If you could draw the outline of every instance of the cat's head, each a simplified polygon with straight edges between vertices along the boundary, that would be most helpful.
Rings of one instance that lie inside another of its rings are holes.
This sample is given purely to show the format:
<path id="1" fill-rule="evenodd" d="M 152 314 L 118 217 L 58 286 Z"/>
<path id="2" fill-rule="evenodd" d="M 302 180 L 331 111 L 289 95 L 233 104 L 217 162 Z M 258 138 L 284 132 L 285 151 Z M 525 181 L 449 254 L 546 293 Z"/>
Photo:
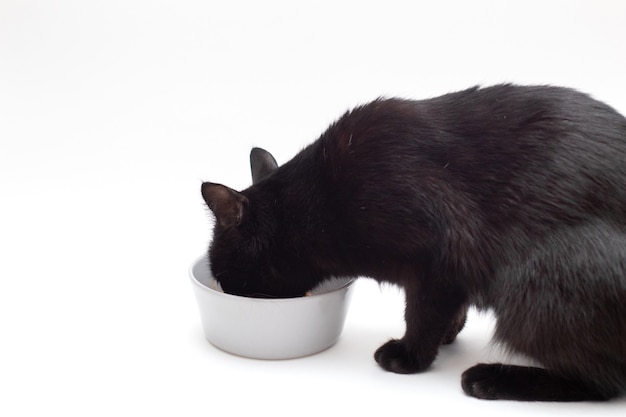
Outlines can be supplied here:
<path id="1" fill-rule="evenodd" d="M 209 250 L 209 258 L 213 275 L 226 293 L 245 296 L 260 297 L 286 297 L 301 296 L 311 289 L 311 284 L 301 271 L 302 265 L 289 256 L 290 250 L 282 235 L 284 221 L 272 190 L 269 177 L 279 168 L 271 153 L 255 147 L 250 154 L 253 183 L 251 187 L 241 192 L 236 191 L 223 185 L 206 182 L 202 184 L 202 195 L 207 205 L 214 214 L 216 219 L 212 241 Z M 268 180 L 263 185 L 259 184 L 264 179 Z"/>

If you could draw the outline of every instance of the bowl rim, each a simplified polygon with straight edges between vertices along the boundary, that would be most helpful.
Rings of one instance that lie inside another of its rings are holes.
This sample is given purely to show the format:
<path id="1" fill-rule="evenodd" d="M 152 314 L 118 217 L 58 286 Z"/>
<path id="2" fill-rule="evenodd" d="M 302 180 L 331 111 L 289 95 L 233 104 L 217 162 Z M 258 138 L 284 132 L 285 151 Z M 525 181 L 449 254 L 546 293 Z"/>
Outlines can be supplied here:
<path id="1" fill-rule="evenodd" d="M 260 298 L 241 296 L 218 291 L 211 288 L 199 281 L 196 277 L 193 271 L 196 265 L 203 261 L 208 261 L 208 255 L 203 255 L 195 259 L 189 268 L 188 271 L 189 276 L 195 285 L 208 293 L 234 300 L 258 303 L 282 303 L 305 302 L 329 295 L 342 290 L 352 285 L 356 280 L 356 278 L 347 278 L 345 283 L 329 291 L 324 292 L 307 296 L 280 298 Z"/>

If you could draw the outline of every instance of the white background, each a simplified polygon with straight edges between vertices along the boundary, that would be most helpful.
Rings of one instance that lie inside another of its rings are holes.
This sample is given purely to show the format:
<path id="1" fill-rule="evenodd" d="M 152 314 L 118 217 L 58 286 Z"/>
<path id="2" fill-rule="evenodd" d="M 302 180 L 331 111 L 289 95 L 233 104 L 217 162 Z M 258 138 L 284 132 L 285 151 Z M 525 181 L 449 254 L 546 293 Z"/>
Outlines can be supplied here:
<path id="1" fill-rule="evenodd" d="M 243 359 L 220 352 L 204 340 L 186 269 L 207 248 L 212 223 L 198 192 L 202 180 L 221 181 L 237 189 L 249 185 L 248 153 L 251 146 L 266 147 L 283 163 L 316 138 L 342 111 L 381 95 L 425 98 L 479 84 L 502 82 L 557 84 L 580 88 L 626 113 L 626 1 L 436 1 L 333 2 L 269 1 L 0 0 L 0 415 L 305 415 L 444 414 L 455 410 L 472 415 L 625 414 L 626 399 L 607 404 L 527 404 L 479 401 L 465 396 L 460 389 L 460 373 L 476 362 L 502 359 L 489 341 L 492 325 L 489 316 L 472 313 L 468 326 L 454 346 L 444 348 L 430 372 L 402 377 L 379 370 L 371 355 L 389 337 L 403 335 L 402 293 L 366 280 L 359 282 L 342 338 L 335 347 L 319 355 L 299 360 L 272 362 Z"/>

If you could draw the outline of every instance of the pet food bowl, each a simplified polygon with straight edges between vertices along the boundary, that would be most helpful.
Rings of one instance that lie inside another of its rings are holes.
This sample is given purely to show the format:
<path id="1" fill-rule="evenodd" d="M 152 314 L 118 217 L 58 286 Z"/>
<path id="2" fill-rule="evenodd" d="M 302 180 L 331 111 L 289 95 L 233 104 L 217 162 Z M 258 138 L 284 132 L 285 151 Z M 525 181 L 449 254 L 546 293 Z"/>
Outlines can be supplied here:
<path id="1" fill-rule="evenodd" d="M 353 288 L 353 279 L 335 279 L 311 291 L 311 295 L 294 298 L 266 299 L 237 296 L 224 293 L 217 288 L 211 273 L 207 257 L 203 256 L 192 265 L 189 272 L 199 308 L 204 333 L 206 338 L 210 343 L 224 351 L 241 356 L 259 359 L 289 359 L 311 355 L 322 351 L 334 345 L 342 332 Z"/>

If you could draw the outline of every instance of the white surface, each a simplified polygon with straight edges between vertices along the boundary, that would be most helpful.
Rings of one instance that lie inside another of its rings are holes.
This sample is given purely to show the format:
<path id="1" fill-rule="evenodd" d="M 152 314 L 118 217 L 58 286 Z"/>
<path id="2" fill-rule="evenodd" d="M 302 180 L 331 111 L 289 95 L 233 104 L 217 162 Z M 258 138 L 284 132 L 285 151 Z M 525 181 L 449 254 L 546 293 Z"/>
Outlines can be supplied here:
<path id="1" fill-rule="evenodd" d="M 265 299 L 234 296 L 217 289 L 212 285 L 215 281 L 211 274 L 207 257 L 203 256 L 196 261 L 190 269 L 190 279 L 196 298 L 205 337 L 215 346 L 227 352 L 250 358 L 261 359 L 292 359 L 311 355 L 327 349 L 336 343 L 342 331 L 353 291 L 352 280 L 347 279 L 335 281 L 335 287 L 328 287 L 326 292 L 303 297 L 276 299 Z"/>
<path id="2" fill-rule="evenodd" d="M 625 415 L 626 400 L 605 404 L 525 404 L 479 401 L 463 396 L 459 382 L 462 371 L 476 362 L 499 359 L 488 343 L 492 325 L 488 316 L 472 315 L 457 344 L 444 348 L 431 370 L 421 375 L 402 376 L 385 373 L 376 366 L 371 354 L 390 337 L 403 335 L 402 298 L 398 292 L 366 280 L 358 282 L 342 336 L 337 345 L 319 355 L 292 361 L 269 362 L 243 359 L 219 351 L 205 341 L 186 270 L 209 241 L 211 222 L 199 194 L 202 179 L 242 188 L 249 184 L 248 152 L 253 145 L 265 147 L 283 164 L 348 108 L 383 94 L 422 98 L 473 85 L 504 81 L 569 85 L 586 91 L 626 113 L 626 2 L 618 1 L 314 2 L 250 2 L 105 0 L 9 1 L 0 2 L 0 318 L 0 415 L 134 415 L 255 415 L 386 414 L 420 415 L 458 411 L 466 415 Z"/>

